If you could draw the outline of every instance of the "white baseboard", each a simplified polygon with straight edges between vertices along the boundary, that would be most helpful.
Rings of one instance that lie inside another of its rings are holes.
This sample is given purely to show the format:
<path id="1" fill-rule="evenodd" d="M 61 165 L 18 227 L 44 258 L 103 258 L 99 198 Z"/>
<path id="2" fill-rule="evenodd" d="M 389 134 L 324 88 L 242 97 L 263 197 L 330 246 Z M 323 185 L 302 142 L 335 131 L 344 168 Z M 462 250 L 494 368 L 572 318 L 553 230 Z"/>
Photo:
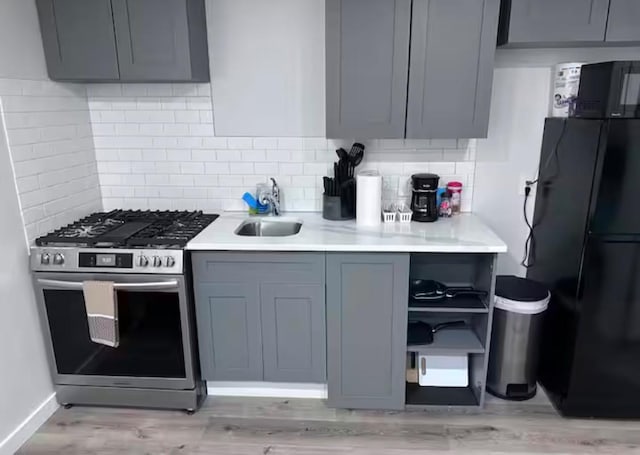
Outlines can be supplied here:
<path id="1" fill-rule="evenodd" d="M 224 381 L 207 381 L 207 387 L 208 395 L 217 396 L 269 397 L 280 398 L 302 398 L 327 399 L 327 385 L 318 383 L 285 383 L 263 382 L 246 382 Z"/>
<path id="2" fill-rule="evenodd" d="M 57 402 L 55 393 L 53 393 L 40 404 L 16 429 L 0 442 L 0 455 L 13 454 L 46 422 L 60 406 Z"/>

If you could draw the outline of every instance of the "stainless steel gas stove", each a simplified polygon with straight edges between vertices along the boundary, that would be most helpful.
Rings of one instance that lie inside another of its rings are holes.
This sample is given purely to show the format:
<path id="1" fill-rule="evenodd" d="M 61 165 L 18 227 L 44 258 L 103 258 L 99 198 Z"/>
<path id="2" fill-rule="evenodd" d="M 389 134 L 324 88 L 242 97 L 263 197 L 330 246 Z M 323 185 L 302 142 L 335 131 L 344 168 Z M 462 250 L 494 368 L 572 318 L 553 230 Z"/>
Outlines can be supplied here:
<path id="1" fill-rule="evenodd" d="M 31 264 L 38 303 L 48 345 L 49 360 L 59 402 L 66 405 L 79 404 L 173 408 L 195 410 L 206 392 L 203 383 L 199 378 L 192 298 L 188 261 L 184 254 L 184 245 L 218 217 L 200 212 L 130 211 L 117 210 L 107 213 L 96 213 L 37 239 L 31 250 Z M 83 292 L 84 282 L 90 280 L 113 282 L 117 295 L 120 345 L 114 348 L 92 342 L 89 335 Z"/>

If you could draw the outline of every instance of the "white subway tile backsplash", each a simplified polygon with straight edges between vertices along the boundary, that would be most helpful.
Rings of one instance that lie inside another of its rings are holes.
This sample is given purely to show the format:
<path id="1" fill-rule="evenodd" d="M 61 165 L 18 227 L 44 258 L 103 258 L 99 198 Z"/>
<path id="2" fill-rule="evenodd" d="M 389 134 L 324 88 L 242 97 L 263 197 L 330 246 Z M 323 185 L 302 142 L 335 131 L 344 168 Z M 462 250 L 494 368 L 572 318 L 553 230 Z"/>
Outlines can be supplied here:
<path id="1" fill-rule="evenodd" d="M 243 162 L 229 162 L 229 174 L 234 175 L 244 175 L 248 174 L 250 175 L 254 174 L 254 164 L 249 162 L 245 163 Z"/>
<path id="2" fill-rule="evenodd" d="M 210 84 L 164 84 L 121 84 L 111 93 L 100 85 L 89 85 L 89 103 L 97 148 L 96 157 L 99 163 L 119 162 L 129 163 L 130 174 L 100 173 L 105 207 L 126 201 L 122 191 L 110 192 L 112 188 L 131 186 L 134 191 L 130 200 L 146 201 L 142 207 L 187 209 L 191 207 L 214 210 L 245 209 L 240 195 L 274 176 L 283 190 L 283 203 L 286 210 L 321 210 L 322 175 L 328 175 L 337 159 L 335 149 L 339 147 L 350 149 L 354 140 L 328 140 L 324 138 L 268 137 L 215 137 Z M 359 169 L 377 169 L 385 177 L 385 199 L 408 201 L 410 175 L 419 172 L 435 172 L 441 174 L 443 183 L 454 177 L 466 183 L 462 206 L 471 208 L 475 152 L 475 140 L 418 140 L 386 139 L 363 141 L 367 148 L 364 161 Z M 28 142 L 21 154 L 34 154 Z M 121 171 L 126 167 L 118 166 L 105 169 Z M 29 120 L 16 117 L 17 125 Z M 127 150 L 135 151 L 127 157 Z"/>
<path id="3" fill-rule="evenodd" d="M 278 138 L 278 148 L 282 150 L 301 150 L 303 147 L 303 138 L 284 137 L 282 138 Z"/>
<path id="4" fill-rule="evenodd" d="M 280 162 L 279 165 L 279 173 L 285 175 L 289 175 L 293 176 L 298 175 L 303 175 L 303 163 L 284 163 Z"/>
<path id="5" fill-rule="evenodd" d="M 253 148 L 258 149 L 278 149 L 278 139 L 274 137 L 257 137 L 253 139 Z"/>
<path id="6" fill-rule="evenodd" d="M 266 159 L 269 161 L 289 161 L 291 158 L 291 152 L 286 150 L 267 150 L 266 153 Z"/>
<path id="7" fill-rule="evenodd" d="M 180 164 L 180 172 L 183 174 L 204 174 L 205 168 L 204 163 L 200 162 L 184 162 Z"/>

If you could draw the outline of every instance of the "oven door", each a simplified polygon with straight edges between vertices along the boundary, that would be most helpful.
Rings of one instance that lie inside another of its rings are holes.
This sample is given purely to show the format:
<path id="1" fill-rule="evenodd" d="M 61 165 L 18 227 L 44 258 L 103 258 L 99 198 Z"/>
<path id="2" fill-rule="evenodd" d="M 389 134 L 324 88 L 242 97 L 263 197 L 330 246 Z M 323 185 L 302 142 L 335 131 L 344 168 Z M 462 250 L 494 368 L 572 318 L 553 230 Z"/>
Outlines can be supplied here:
<path id="1" fill-rule="evenodd" d="M 184 277 L 180 275 L 135 275 L 68 273 L 36 273 L 34 278 L 38 302 L 49 349 L 49 356 L 55 384 L 172 389 L 191 389 L 195 386 L 190 314 Z M 85 280 L 113 281 L 117 294 L 120 344 L 115 348 L 92 342 L 89 335 L 82 284 Z"/>
<path id="2" fill-rule="evenodd" d="M 640 118 L 640 63 L 633 62 L 627 64 L 615 66 L 616 70 L 613 75 L 612 80 L 612 93 L 615 95 L 610 100 L 611 104 L 609 117 L 614 118 Z"/>

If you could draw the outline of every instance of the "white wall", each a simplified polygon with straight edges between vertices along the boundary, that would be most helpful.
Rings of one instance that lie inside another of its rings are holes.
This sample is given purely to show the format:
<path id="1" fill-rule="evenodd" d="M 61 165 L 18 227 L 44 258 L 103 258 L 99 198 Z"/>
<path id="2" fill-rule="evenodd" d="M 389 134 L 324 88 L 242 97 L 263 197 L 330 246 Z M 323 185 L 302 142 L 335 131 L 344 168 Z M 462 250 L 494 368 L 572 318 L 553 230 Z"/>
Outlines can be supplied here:
<path id="1" fill-rule="evenodd" d="M 85 85 L 60 83 L 48 81 L 35 0 L 1 0 L 0 5 L 0 99 L 3 103 L 9 151 L 15 163 L 18 190 L 29 240 L 101 208 L 101 201 Z"/>
<path id="2" fill-rule="evenodd" d="M 544 123 L 549 111 L 551 68 L 501 68 L 495 70 L 490 122 L 488 138 L 478 140 L 473 210 L 507 243 L 508 253 L 499 256 L 498 273 L 524 275 L 525 269 L 518 264 L 522 259 L 524 244 L 528 231 L 523 218 L 523 206 L 524 196 L 520 193 L 523 179 L 534 180 L 537 173 Z M 529 201 L 529 214 L 533 213 L 536 192 L 532 192 Z"/>
<path id="3" fill-rule="evenodd" d="M 28 260 L 28 251 L 11 162 L 4 134 L 4 125 L 0 116 L 0 214 L 0 249 L 2 256 L 0 263 L 0 453 L 12 453 L 22 441 L 15 437 L 6 440 L 33 412 L 52 396 L 53 389 L 46 360 L 41 328 L 39 323 L 29 271 Z"/>
<path id="4" fill-rule="evenodd" d="M 29 79 L 44 79 L 46 75 L 46 68 L 38 22 L 35 0 L 1 0 L 0 5 L 0 78 Z"/>
<path id="5" fill-rule="evenodd" d="M 221 136 L 323 136 L 325 132 L 325 81 L 324 58 L 325 39 L 324 0 L 206 0 L 212 84 L 215 103 L 216 133 Z"/>

